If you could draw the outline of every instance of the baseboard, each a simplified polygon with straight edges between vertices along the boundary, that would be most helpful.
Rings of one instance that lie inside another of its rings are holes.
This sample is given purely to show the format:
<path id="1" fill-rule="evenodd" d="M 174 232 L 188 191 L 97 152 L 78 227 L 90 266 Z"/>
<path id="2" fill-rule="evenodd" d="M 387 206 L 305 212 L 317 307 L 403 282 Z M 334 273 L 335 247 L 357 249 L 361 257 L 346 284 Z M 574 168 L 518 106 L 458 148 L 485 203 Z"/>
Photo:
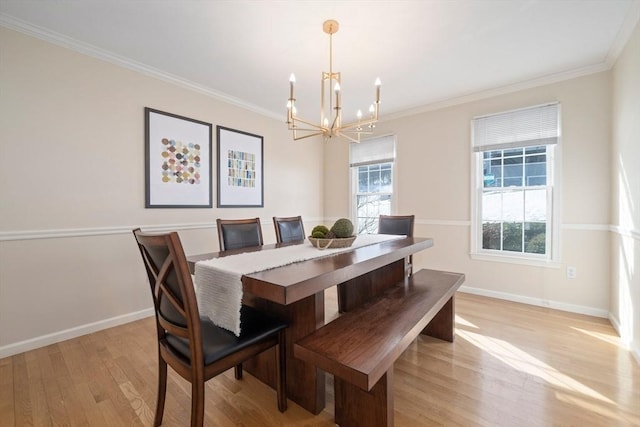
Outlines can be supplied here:
<path id="1" fill-rule="evenodd" d="M 631 352 L 635 359 L 639 366 L 640 364 L 640 347 L 637 345 L 632 345 L 631 348 Z"/>
<path id="2" fill-rule="evenodd" d="M 640 348 L 637 344 L 633 342 L 633 337 L 623 331 L 618 318 L 611 314 L 609 316 L 609 320 L 618 334 L 621 338 L 622 343 L 629 349 L 636 362 L 640 365 Z"/>
<path id="3" fill-rule="evenodd" d="M 623 341 L 623 343 L 630 351 L 636 361 L 640 366 L 640 348 L 638 344 L 632 341 L 632 337 L 623 337 L 618 319 L 606 310 L 545 300 L 536 298 L 528 297 L 502 292 L 493 291 L 465 286 L 461 286 L 458 291 L 462 292 L 505 300 L 532 305 L 551 308 L 563 311 L 593 316 L 596 317 L 607 318 Z"/>
<path id="4" fill-rule="evenodd" d="M 629 345 L 631 337 L 625 337 L 622 331 L 618 318 L 616 317 L 611 313 L 610 313 L 608 317 L 609 320 L 616 331 L 625 345 Z"/>
<path id="5" fill-rule="evenodd" d="M 0 359 L 31 350 L 49 345 L 98 331 L 127 323 L 154 315 L 153 307 L 136 312 L 99 321 L 38 337 L 12 344 L 6 346 L 0 347 Z"/>
<path id="6" fill-rule="evenodd" d="M 461 286 L 458 291 L 467 293 L 521 303 L 537 306 L 544 307 L 575 313 L 588 315 L 596 317 L 607 318 L 609 317 L 609 313 L 607 310 L 559 302 L 507 293 L 503 292 L 493 291 L 465 286 Z"/>

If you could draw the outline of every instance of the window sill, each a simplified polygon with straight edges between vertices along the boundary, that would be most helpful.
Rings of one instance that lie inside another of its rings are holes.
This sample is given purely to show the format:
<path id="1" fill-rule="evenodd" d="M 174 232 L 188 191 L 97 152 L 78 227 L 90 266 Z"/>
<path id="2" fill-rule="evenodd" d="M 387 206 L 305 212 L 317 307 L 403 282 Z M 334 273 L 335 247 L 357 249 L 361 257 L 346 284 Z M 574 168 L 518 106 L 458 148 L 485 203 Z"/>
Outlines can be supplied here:
<path id="1" fill-rule="evenodd" d="M 497 255 L 481 253 L 470 253 L 470 258 L 474 260 L 482 261 L 497 262 L 532 266 L 550 268 L 561 268 L 562 264 L 558 261 L 554 260 L 538 259 L 504 255 Z"/>

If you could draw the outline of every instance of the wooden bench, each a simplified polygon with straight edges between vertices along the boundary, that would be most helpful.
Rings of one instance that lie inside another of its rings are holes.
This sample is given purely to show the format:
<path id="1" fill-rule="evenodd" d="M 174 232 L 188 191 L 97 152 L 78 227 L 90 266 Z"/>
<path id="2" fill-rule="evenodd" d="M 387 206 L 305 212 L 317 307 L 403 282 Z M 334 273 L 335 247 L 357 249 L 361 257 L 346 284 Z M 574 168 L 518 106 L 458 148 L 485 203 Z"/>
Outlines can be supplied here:
<path id="1" fill-rule="evenodd" d="M 361 426 L 393 426 L 393 364 L 410 344 L 422 333 L 452 342 L 454 337 L 454 294 L 464 281 L 464 274 L 422 269 L 412 276 L 362 305 L 346 313 L 294 344 L 294 356 L 325 371 L 334 375 L 335 409 L 335 422 L 342 427 Z"/>

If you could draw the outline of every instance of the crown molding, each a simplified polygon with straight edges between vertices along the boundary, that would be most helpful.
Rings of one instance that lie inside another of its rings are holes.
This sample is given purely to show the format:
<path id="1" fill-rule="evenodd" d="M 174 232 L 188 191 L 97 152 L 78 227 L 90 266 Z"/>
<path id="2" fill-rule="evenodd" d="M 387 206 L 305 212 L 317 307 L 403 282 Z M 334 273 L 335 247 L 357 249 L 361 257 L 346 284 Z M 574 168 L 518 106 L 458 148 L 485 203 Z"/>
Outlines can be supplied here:
<path id="1" fill-rule="evenodd" d="M 640 0 L 633 0 L 626 15 L 622 26 L 619 30 L 609 51 L 606 57 L 606 62 L 610 68 L 614 66 L 617 60 L 632 34 L 637 25 L 640 20 Z"/>
<path id="2" fill-rule="evenodd" d="M 605 62 L 597 64 L 563 72 L 548 75 L 508 85 L 476 92 L 461 96 L 442 100 L 389 114 L 385 114 L 384 119 L 380 119 L 379 123 L 384 123 L 393 120 L 459 105 L 481 100 L 493 97 L 556 83 L 575 78 L 606 71 L 612 68 Z"/>
<path id="3" fill-rule="evenodd" d="M 604 62 L 559 73 L 552 74 L 508 85 L 467 94 L 462 96 L 435 101 L 426 105 L 418 106 L 393 113 L 386 114 L 378 121 L 381 123 L 405 117 L 428 112 L 497 96 L 546 85 L 609 70 L 613 67 L 636 27 L 640 21 L 640 0 L 632 0 L 631 4 L 620 29 L 609 50 Z"/>
<path id="4" fill-rule="evenodd" d="M 13 30 L 80 53 L 148 76 L 201 94 L 238 107 L 273 119 L 282 120 L 281 116 L 255 105 L 223 93 L 144 64 L 119 55 L 114 54 L 98 47 L 26 22 L 0 12 L 0 26 Z"/>
<path id="5" fill-rule="evenodd" d="M 640 19 L 640 0 L 632 0 L 629 10 L 621 27 L 604 61 L 598 64 L 592 65 L 519 82 L 509 85 L 483 90 L 452 98 L 444 99 L 398 111 L 385 114 L 378 122 L 382 124 L 393 120 L 502 95 L 546 85 L 609 70 L 612 68 Z M 0 25 L 5 27 L 57 45 L 149 76 L 199 93 L 212 98 L 273 119 L 282 120 L 281 115 L 223 93 L 121 56 L 109 52 L 91 45 L 18 19 L 0 12 Z"/>

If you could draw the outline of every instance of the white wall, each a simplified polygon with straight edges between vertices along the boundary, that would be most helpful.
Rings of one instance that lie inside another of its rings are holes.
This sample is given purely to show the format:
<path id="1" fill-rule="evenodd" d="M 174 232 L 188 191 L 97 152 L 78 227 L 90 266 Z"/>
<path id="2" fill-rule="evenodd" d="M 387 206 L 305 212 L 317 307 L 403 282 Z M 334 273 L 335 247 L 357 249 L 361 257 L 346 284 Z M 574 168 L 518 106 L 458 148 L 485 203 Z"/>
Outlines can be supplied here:
<path id="1" fill-rule="evenodd" d="M 611 96 L 611 72 L 603 72 L 587 76 L 382 122 L 378 125 L 379 133 L 394 133 L 397 137 L 397 214 L 416 214 L 415 235 L 435 238 L 435 246 L 413 257 L 417 267 L 464 272 L 466 277 L 465 287 L 467 291 L 605 317 L 609 311 L 609 241 Z M 470 256 L 470 170 L 471 160 L 470 137 L 470 120 L 475 116 L 535 105 L 550 101 L 560 101 L 562 110 L 561 177 L 562 184 L 561 213 L 561 264 L 555 268 L 472 260 Z M 332 172 L 325 175 L 325 215 L 335 217 L 349 214 L 348 187 L 339 184 L 348 180 L 348 151 L 343 145 L 329 144 L 325 151 L 325 169 Z M 568 265 L 577 267 L 577 279 L 567 279 L 565 269 Z"/>
<path id="2" fill-rule="evenodd" d="M 613 141 L 611 162 L 612 166 L 612 222 L 614 230 L 611 241 L 611 317 L 622 338 L 630 343 L 636 358 L 640 363 L 640 24 L 638 24 L 613 69 Z"/>
<path id="3" fill-rule="evenodd" d="M 151 229 L 179 229 L 187 254 L 218 250 L 215 218 L 261 217 L 266 243 L 275 241 L 271 216 L 303 215 L 310 228 L 323 218 L 322 146 L 319 142 L 293 143 L 284 121 L 254 113 L 173 84 L 0 27 L 0 146 L 1 152 L 0 185 L 0 357 L 96 329 L 150 314 L 151 299 L 142 265 L 130 230 L 137 225 Z M 215 126 L 220 125 L 264 136 L 265 193 L 264 208 L 230 209 L 144 209 L 144 107 L 150 107 L 213 124 L 213 151 L 215 160 Z"/>

